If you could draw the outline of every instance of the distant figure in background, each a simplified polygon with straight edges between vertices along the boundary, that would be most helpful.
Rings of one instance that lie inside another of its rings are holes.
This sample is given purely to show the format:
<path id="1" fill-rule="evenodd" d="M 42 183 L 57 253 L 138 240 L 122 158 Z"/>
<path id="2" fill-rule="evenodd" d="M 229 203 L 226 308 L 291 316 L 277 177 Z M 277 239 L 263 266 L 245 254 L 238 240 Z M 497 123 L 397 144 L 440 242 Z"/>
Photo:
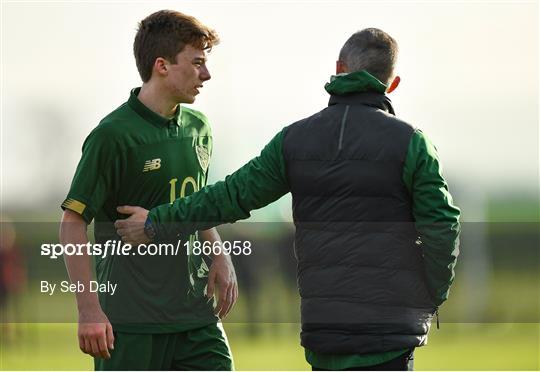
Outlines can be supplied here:
<path id="1" fill-rule="evenodd" d="M 0 245 L 0 324 L 4 325 L 3 324 L 7 322 L 6 303 L 7 303 L 8 291 L 7 284 L 4 273 L 6 265 L 7 260 L 5 258 L 6 253 L 5 252 L 6 250 L 3 245 Z M 3 332 L 3 327 L 2 330 Z"/>
<path id="2" fill-rule="evenodd" d="M 16 230 L 10 218 L 6 216 L 1 216 L 2 232 L 0 239 L 0 337 L 3 343 L 12 341 L 16 338 L 19 331 L 17 325 L 21 319 L 17 319 L 19 313 L 18 309 L 19 305 L 18 296 L 26 288 L 27 276 L 25 260 L 21 250 L 16 245 Z"/>
<path id="3" fill-rule="evenodd" d="M 412 370 L 414 348 L 426 344 L 431 321 L 440 306 L 448 297 L 458 253 L 461 212 L 453 204 L 435 147 L 420 130 L 396 117 L 388 95 L 398 86 L 400 79 L 394 72 L 398 51 L 397 41 L 380 29 L 368 28 L 353 34 L 342 47 L 336 66 L 336 73 L 325 87 L 331 96 L 328 107 L 285 128 L 272 139 L 257 157 L 225 179 L 186 198 L 154 208 L 150 212 L 140 207 L 124 208 L 132 217 L 116 222 L 117 231 L 132 243 L 144 243 L 152 240 L 145 232 L 145 225 L 161 236 L 200 229 L 248 218 L 250 211 L 265 206 L 291 191 L 294 221 L 296 226 L 295 249 L 298 264 L 298 285 L 301 298 L 302 343 L 308 361 L 315 370 Z M 172 229 L 170 222 L 183 222 Z"/>

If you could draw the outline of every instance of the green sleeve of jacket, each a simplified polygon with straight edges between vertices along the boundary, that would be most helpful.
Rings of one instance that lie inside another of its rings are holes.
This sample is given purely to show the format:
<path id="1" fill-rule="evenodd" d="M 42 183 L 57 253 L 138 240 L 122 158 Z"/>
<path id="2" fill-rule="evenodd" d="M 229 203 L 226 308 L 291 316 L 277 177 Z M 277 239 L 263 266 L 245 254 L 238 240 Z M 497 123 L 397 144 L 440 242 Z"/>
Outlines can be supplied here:
<path id="1" fill-rule="evenodd" d="M 450 287 L 454 279 L 454 269 L 459 252 L 460 216 L 460 210 L 454 205 L 445 180 L 442 175 L 442 170 L 435 146 L 429 140 L 420 130 L 416 130 L 410 141 L 404 166 L 403 177 L 404 182 L 412 196 L 413 207 L 413 214 L 416 228 L 420 236 L 426 275 L 430 292 L 437 306 L 443 303 L 448 297 Z"/>
<path id="2" fill-rule="evenodd" d="M 289 191 L 289 187 L 286 177 L 285 164 L 282 152 L 282 144 L 285 130 L 281 130 L 265 147 L 259 156 L 251 160 L 224 180 L 205 187 L 198 192 L 181 199 L 177 199 L 171 204 L 166 204 L 153 208 L 149 213 L 148 217 L 155 226 L 159 237 L 175 235 L 179 233 L 187 234 L 197 230 L 204 230 L 225 223 L 229 223 L 248 218 L 252 210 L 261 208 L 278 199 Z"/>

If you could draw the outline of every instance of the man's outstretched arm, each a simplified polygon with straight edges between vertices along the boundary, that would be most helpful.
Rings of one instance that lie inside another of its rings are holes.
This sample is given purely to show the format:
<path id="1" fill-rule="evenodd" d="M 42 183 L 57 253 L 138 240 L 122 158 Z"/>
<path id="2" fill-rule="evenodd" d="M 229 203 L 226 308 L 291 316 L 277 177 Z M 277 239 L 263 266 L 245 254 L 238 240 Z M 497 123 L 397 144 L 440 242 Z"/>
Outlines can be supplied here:
<path id="1" fill-rule="evenodd" d="M 282 144 L 284 131 L 281 131 L 266 145 L 259 156 L 253 159 L 222 181 L 206 187 L 195 193 L 185 198 L 175 200 L 173 204 L 165 204 L 148 211 L 139 207 L 119 207 L 119 212 L 131 215 L 128 219 L 116 221 L 115 225 L 119 234 L 126 242 L 137 244 L 149 242 L 143 230 L 145 222 L 149 222 L 156 231 L 158 237 L 163 236 L 173 236 L 177 234 L 190 234 L 197 230 L 205 230 L 223 223 L 230 223 L 249 217 L 252 210 L 261 208 L 278 199 L 289 191 L 285 170 L 285 164 L 282 151 Z"/>

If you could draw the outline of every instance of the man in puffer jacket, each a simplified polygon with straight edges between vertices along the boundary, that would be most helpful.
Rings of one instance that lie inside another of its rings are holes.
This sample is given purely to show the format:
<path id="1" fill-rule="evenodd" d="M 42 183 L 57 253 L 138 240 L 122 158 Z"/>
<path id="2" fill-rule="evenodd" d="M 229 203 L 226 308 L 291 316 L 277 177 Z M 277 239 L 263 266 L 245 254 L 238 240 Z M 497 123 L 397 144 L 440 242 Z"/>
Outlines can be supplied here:
<path id="1" fill-rule="evenodd" d="M 267 145 L 260 154 L 223 181 L 207 187 L 189 197 L 148 210 L 137 207 L 119 207 L 120 212 L 132 215 L 116 223 L 118 232 L 127 242 L 144 243 L 151 237 L 190 232 L 249 218 L 251 210 L 261 208 L 291 191 L 296 229 L 295 252 L 298 259 L 298 282 L 301 299 L 302 330 L 301 337 L 307 360 L 314 369 L 412 370 L 413 348 L 425 345 L 431 321 L 448 295 L 459 250 L 459 210 L 452 202 L 435 147 L 421 131 L 396 117 L 390 100 L 386 95 L 398 86 L 400 79 L 393 74 L 398 50 L 396 41 L 383 31 L 372 28 L 356 32 L 347 40 L 340 53 L 335 74 L 325 88 L 331 96 L 328 107 L 281 130 Z"/>

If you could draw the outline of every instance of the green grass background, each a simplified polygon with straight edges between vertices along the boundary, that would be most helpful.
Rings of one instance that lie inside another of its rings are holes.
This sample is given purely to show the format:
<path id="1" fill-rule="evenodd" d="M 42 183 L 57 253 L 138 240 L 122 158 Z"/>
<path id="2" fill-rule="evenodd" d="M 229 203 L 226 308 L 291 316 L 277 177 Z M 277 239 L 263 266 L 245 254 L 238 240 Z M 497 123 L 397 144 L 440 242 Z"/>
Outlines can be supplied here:
<path id="1" fill-rule="evenodd" d="M 467 303 L 475 293 L 467 293 L 468 286 L 458 277 L 449 300 L 441 309 L 441 329 L 432 324 L 428 346 L 416 349 L 414 367 L 418 370 L 540 370 L 540 325 L 538 318 L 540 296 L 538 292 L 538 276 L 531 272 L 519 274 L 513 271 L 499 273 L 491 279 L 488 289 L 487 306 L 482 313 L 483 323 L 472 323 L 472 319 L 467 318 Z M 92 359 L 78 350 L 75 298 L 69 294 L 50 296 L 40 294 L 35 291 L 28 291 L 18 300 L 18 305 L 9 309 L 5 315 L 9 319 L 34 319 L 34 323 L 20 323 L 4 324 L 0 340 L 0 370 L 93 370 Z M 237 370 L 307 370 L 311 367 L 305 362 L 303 350 L 300 345 L 298 317 L 299 299 L 295 290 L 272 282 L 259 292 L 256 301 L 258 305 L 257 314 L 252 323 L 246 323 L 250 312 L 247 296 L 240 296 L 239 300 L 224 325 L 227 332 Z M 468 319 L 469 322 L 456 323 L 454 319 Z M 38 283 L 29 285 L 34 288 Z"/>
<path id="2" fill-rule="evenodd" d="M 429 345 L 418 349 L 415 354 L 415 369 L 420 370 L 538 370 L 540 366 L 540 323 L 516 324 L 509 323 L 487 324 L 467 324 L 443 323 L 440 330 L 432 329 L 430 334 Z M 12 324 L 7 333 L 11 340 L 7 342 L 8 336 L 4 335 L 0 349 L 0 370 L 89 370 L 93 368 L 92 359 L 79 351 L 76 333 L 76 324 L 22 324 Z M 225 324 L 233 353 L 236 369 L 241 370 L 308 370 L 309 366 L 304 359 L 303 350 L 299 344 L 298 324 L 285 323 L 273 324 L 257 324 L 259 335 L 253 338 L 247 336 L 246 324 Z"/>

